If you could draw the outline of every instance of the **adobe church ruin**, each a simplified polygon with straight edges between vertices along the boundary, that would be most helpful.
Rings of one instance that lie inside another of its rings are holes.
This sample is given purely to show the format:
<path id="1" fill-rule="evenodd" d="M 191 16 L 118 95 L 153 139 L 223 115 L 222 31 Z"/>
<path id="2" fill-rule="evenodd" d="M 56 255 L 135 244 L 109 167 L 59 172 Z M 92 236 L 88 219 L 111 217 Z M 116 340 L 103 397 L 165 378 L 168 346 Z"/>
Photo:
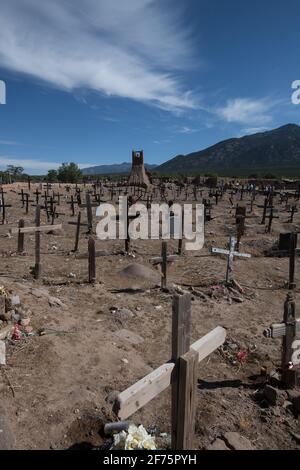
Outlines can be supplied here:
<path id="1" fill-rule="evenodd" d="M 148 176 L 145 170 L 144 163 L 143 151 L 139 151 L 132 151 L 132 166 L 130 175 L 128 180 L 128 184 L 132 186 L 138 186 L 149 187 L 151 184 Z"/>

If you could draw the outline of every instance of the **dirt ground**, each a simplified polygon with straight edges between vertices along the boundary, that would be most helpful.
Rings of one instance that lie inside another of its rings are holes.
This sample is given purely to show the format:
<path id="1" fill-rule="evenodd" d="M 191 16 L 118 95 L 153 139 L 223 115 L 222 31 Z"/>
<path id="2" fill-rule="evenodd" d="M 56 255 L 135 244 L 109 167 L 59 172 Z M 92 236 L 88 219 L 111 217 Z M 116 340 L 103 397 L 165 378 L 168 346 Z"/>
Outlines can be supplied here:
<path id="1" fill-rule="evenodd" d="M 194 291 L 192 299 L 192 342 L 220 325 L 227 329 L 227 346 L 234 351 L 231 356 L 224 347 L 199 364 L 196 419 L 195 449 L 205 449 L 217 438 L 233 430 L 249 439 L 254 449 L 300 449 L 300 424 L 288 401 L 279 406 L 271 406 L 264 400 L 258 400 L 255 392 L 261 388 L 260 372 L 264 366 L 269 374 L 280 365 L 281 339 L 264 339 L 263 330 L 273 322 L 281 322 L 287 290 L 285 284 L 288 279 L 288 259 L 264 257 L 263 252 L 278 240 L 280 232 L 300 229 L 300 215 L 296 212 L 294 224 L 286 223 L 289 216 L 278 203 L 279 219 L 275 219 L 270 234 L 265 234 L 265 226 L 260 224 L 263 209 L 254 205 L 253 211 L 246 220 L 246 233 L 241 242 L 241 251 L 252 254 L 251 259 L 235 258 L 234 263 L 234 277 L 246 290 L 240 301 L 230 300 L 221 285 L 225 278 L 226 257 L 210 254 L 211 247 L 226 248 L 230 234 L 235 235 L 235 217 L 227 193 L 216 207 L 213 201 L 212 220 L 206 224 L 204 249 L 197 252 L 190 251 L 168 267 L 169 292 L 164 292 L 152 281 L 122 277 L 118 272 L 133 262 L 151 267 L 150 258 L 160 255 L 161 241 L 138 240 L 133 243 L 134 257 L 120 254 L 124 247 L 124 241 L 96 241 L 97 250 L 105 251 L 106 255 L 97 258 L 97 282 L 93 285 L 88 284 L 87 259 L 78 259 L 72 251 L 74 244 L 75 226 L 66 223 L 75 220 L 65 199 L 66 193 L 63 186 L 54 185 L 63 195 L 58 211 L 66 213 L 54 222 L 63 224 L 63 229 L 53 234 L 41 233 L 42 277 L 37 282 L 29 271 L 34 264 L 34 234 L 25 234 L 25 254 L 17 255 L 17 235 L 8 236 L 9 228 L 17 227 L 18 219 L 23 218 L 27 227 L 34 225 L 34 206 L 27 216 L 18 196 L 22 184 L 4 186 L 6 202 L 13 207 L 7 208 L 7 223 L 0 226 L 0 286 L 20 297 L 22 307 L 31 311 L 31 334 L 23 334 L 20 341 L 6 340 L 7 366 L 0 366 L 0 402 L 18 449 L 51 449 L 88 448 L 101 445 L 104 441 L 100 431 L 105 422 L 115 420 L 110 403 L 111 392 L 123 390 L 171 358 L 171 343 L 172 295 L 174 291 Z M 170 391 L 165 391 L 130 418 L 134 422 L 156 431 L 170 433 Z M 87 237 L 84 226 L 81 231 L 80 253 L 87 253 Z M 295 300 L 297 305 L 300 283 L 297 262 Z M 235 359 L 236 352 L 245 350 L 248 354 L 243 362 Z M 177 241 L 168 242 L 169 253 L 176 253 Z M 117 315 L 121 308 L 129 309 L 132 315 Z M 263 204 L 263 196 L 257 196 L 255 204 Z M 42 212 L 42 224 L 47 224 L 46 217 Z M 249 206 L 249 196 L 244 196 L 245 202 Z M 31 195 L 37 186 L 32 185 Z M 203 197 L 209 196 L 205 189 Z"/>

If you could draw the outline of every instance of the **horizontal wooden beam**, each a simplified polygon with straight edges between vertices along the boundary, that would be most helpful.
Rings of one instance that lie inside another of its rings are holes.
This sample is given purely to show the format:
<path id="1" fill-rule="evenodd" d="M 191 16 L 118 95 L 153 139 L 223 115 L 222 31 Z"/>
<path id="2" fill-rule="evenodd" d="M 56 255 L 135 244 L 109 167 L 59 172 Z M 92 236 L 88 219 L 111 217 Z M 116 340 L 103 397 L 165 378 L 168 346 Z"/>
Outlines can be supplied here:
<path id="1" fill-rule="evenodd" d="M 284 323 L 276 323 L 278 324 L 273 324 L 269 327 L 267 328 L 263 331 L 263 335 L 268 338 L 277 338 L 285 336 L 286 332 L 286 324 Z M 300 333 L 300 319 L 296 319 L 296 333 Z"/>
<path id="2" fill-rule="evenodd" d="M 28 227 L 20 228 L 22 229 L 16 228 L 10 229 L 10 233 L 12 234 L 23 233 L 27 233 L 42 232 L 56 230 L 62 230 L 62 224 L 57 224 L 59 225 L 47 225 L 35 227 Z"/>
<path id="3" fill-rule="evenodd" d="M 145 405 L 163 391 L 171 385 L 172 374 L 175 364 L 171 362 L 164 364 L 122 392 L 118 396 L 114 405 L 113 410 L 118 416 L 122 420 L 126 419 Z M 216 349 L 225 341 L 226 335 L 226 331 L 223 327 L 218 327 L 191 345 L 190 349 L 197 352 L 199 362 L 204 359 Z"/>

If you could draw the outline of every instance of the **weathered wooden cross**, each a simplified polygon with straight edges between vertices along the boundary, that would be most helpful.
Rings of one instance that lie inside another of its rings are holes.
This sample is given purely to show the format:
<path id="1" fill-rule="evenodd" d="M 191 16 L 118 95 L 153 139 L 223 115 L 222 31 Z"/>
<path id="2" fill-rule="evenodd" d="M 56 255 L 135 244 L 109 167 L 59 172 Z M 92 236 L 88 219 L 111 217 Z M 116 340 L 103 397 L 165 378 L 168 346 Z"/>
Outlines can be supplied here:
<path id="1" fill-rule="evenodd" d="M 298 381 L 300 358 L 300 341 L 295 338 L 300 332 L 300 319 L 296 319 L 295 314 L 295 303 L 292 292 L 288 292 L 284 307 L 283 323 L 273 324 L 269 327 L 265 329 L 263 333 L 266 338 L 282 338 L 282 352 L 281 365 L 282 381 L 287 388 L 292 388 L 298 385 Z"/>
<path id="2" fill-rule="evenodd" d="M 0 208 L 2 211 L 2 224 L 5 224 L 6 218 L 6 208 L 8 208 L 12 206 L 9 204 L 5 204 L 4 194 L 6 194 L 6 191 L 5 193 L 2 187 L 0 189 Z"/>
<path id="3" fill-rule="evenodd" d="M 33 272 L 35 279 L 39 279 L 41 273 L 40 252 L 40 233 L 49 231 L 58 230 L 62 230 L 62 224 L 56 225 L 48 225 L 40 226 L 40 207 L 39 204 L 36 208 L 35 221 L 35 227 L 22 227 L 23 220 L 19 222 L 19 227 L 17 228 L 10 229 L 10 234 L 18 234 L 18 252 L 24 251 L 24 239 L 20 238 L 22 234 L 29 233 L 35 233 L 35 264 Z"/>
<path id="4" fill-rule="evenodd" d="M 90 193 L 87 192 L 86 195 L 86 203 L 84 204 L 79 204 L 79 207 L 82 208 L 86 208 L 87 212 L 87 218 L 88 232 L 86 233 L 90 234 L 92 233 L 93 221 L 93 217 L 92 208 L 94 207 L 98 207 L 99 205 L 99 203 L 92 203 L 91 200 Z"/>
<path id="5" fill-rule="evenodd" d="M 167 267 L 168 263 L 169 263 L 180 260 L 178 255 L 168 255 L 167 250 L 167 242 L 163 240 L 162 245 L 161 256 L 159 257 L 155 257 L 151 258 L 152 263 L 156 265 L 159 264 L 161 265 L 161 287 L 162 289 L 166 289 L 167 285 Z"/>
<path id="6" fill-rule="evenodd" d="M 80 235 L 80 227 L 82 226 L 86 226 L 87 228 L 88 224 L 86 223 L 81 223 L 81 212 L 79 211 L 77 218 L 77 222 L 73 222 L 73 221 L 67 223 L 70 225 L 76 225 L 75 243 L 73 252 L 77 252 L 78 250 L 79 241 Z"/>
<path id="7" fill-rule="evenodd" d="M 191 298 L 188 293 L 182 296 L 174 295 L 172 306 L 172 359 L 161 366 L 119 394 L 112 409 L 120 419 L 126 419 L 148 403 L 171 385 L 172 389 L 171 402 L 171 433 L 173 450 L 189 450 L 193 449 L 194 430 L 195 424 L 197 380 L 197 365 L 224 343 L 226 336 L 226 330 L 219 326 L 192 344 L 190 344 L 191 320 Z"/>
<path id="8" fill-rule="evenodd" d="M 250 254 L 242 253 L 235 251 L 236 239 L 235 237 L 231 236 L 229 242 L 229 250 L 222 249 L 218 248 L 212 248 L 212 253 L 226 255 L 228 259 L 227 263 L 226 278 L 226 284 L 230 283 L 230 277 L 232 276 L 233 268 L 233 261 L 235 256 L 246 258 L 250 258 L 251 256 Z"/>

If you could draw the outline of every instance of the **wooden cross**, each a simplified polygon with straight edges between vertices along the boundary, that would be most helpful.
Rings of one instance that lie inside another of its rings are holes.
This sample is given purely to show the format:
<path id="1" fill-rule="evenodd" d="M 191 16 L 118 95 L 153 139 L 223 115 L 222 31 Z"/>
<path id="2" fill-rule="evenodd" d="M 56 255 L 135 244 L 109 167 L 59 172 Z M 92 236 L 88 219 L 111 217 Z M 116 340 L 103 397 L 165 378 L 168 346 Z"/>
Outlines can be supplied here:
<path id="1" fill-rule="evenodd" d="M 273 324 L 269 327 L 265 329 L 263 333 L 266 338 L 282 338 L 282 354 L 281 363 L 282 381 L 287 388 L 292 388 L 298 385 L 298 381 L 300 358 L 300 340 L 295 339 L 300 330 L 300 319 L 296 319 L 295 314 L 295 304 L 292 292 L 288 292 L 284 307 L 283 323 Z"/>
<path id="2" fill-rule="evenodd" d="M 88 233 L 90 234 L 92 233 L 93 219 L 92 207 L 97 207 L 100 205 L 97 203 L 92 203 L 91 200 L 90 195 L 87 191 L 86 196 L 86 203 L 84 204 L 79 204 L 79 207 L 82 208 L 86 208 L 87 212 L 88 230 L 87 234 Z"/>
<path id="3" fill-rule="evenodd" d="M 3 189 L 4 188 L 0 188 L 0 197 L 1 195 L 0 202 L 0 209 L 2 209 L 2 224 L 4 224 L 6 220 L 6 208 L 11 207 L 11 205 L 7 204 L 5 204 L 4 194 L 6 194 Z"/>
<path id="4" fill-rule="evenodd" d="M 36 201 L 36 205 L 40 204 L 39 203 L 39 197 L 41 194 L 41 193 L 38 189 L 37 187 L 34 193 L 36 199 L 35 203 Z"/>
<path id="5" fill-rule="evenodd" d="M 275 216 L 274 213 L 279 211 L 277 210 L 272 207 L 271 207 L 267 209 L 266 218 L 270 219 L 269 220 L 268 225 L 266 229 L 266 233 L 270 233 L 271 231 L 272 223 L 274 218 L 279 218 L 279 216 Z"/>
<path id="6" fill-rule="evenodd" d="M 167 242 L 163 240 L 162 245 L 161 256 L 159 257 L 155 257 L 151 259 L 152 263 L 156 265 L 159 264 L 161 265 L 161 287 L 162 289 L 166 289 L 167 285 L 167 264 L 171 262 L 173 262 L 179 260 L 179 256 L 177 255 L 168 255 L 167 250 Z"/>
<path id="7" fill-rule="evenodd" d="M 27 215 L 29 211 L 29 202 L 34 202 L 33 200 L 29 199 L 29 196 L 31 196 L 27 193 L 24 194 L 25 198 L 25 211 Z"/>
<path id="8" fill-rule="evenodd" d="M 20 193 L 17 194 L 21 196 L 22 209 L 24 206 L 25 200 L 24 195 L 24 191 L 22 188 Z"/>
<path id="9" fill-rule="evenodd" d="M 77 252 L 78 250 L 79 241 L 80 235 L 80 227 L 82 226 L 86 226 L 89 224 L 85 223 L 81 223 L 81 212 L 79 211 L 77 218 L 77 222 L 73 222 L 73 221 L 67 223 L 70 225 L 76 225 L 75 243 L 74 250 L 72 251 Z"/>
<path id="10" fill-rule="evenodd" d="M 228 259 L 227 264 L 226 279 L 226 283 L 227 285 L 230 281 L 230 277 L 232 276 L 233 268 L 233 261 L 235 256 L 246 258 L 250 258 L 251 256 L 250 254 L 242 253 L 235 251 L 236 239 L 235 237 L 231 236 L 229 242 L 229 250 L 226 250 L 218 248 L 212 248 L 212 253 L 227 255 Z"/>
<path id="11" fill-rule="evenodd" d="M 288 223 L 293 223 L 294 218 L 294 214 L 297 212 L 298 212 L 297 206 L 295 204 L 291 206 L 290 211 L 289 211 L 291 215 L 289 220 Z"/>
<path id="12" fill-rule="evenodd" d="M 197 371 L 197 365 L 223 344 L 226 338 L 226 330 L 221 327 L 217 327 L 213 330 L 192 344 L 190 344 L 191 320 L 191 296 L 187 294 L 182 296 L 174 295 L 172 306 L 172 359 L 167 362 L 119 394 L 113 406 L 113 410 L 121 420 L 125 420 L 156 397 L 170 386 L 172 387 L 171 402 L 171 428 L 172 450 L 192 450 L 193 446 L 196 409 Z"/>
<path id="13" fill-rule="evenodd" d="M 39 279 L 41 274 L 40 251 L 40 233 L 49 231 L 60 230 L 62 229 L 62 224 L 56 225 L 48 225 L 40 226 L 40 208 L 39 204 L 36 208 L 35 221 L 35 227 L 22 227 L 22 221 L 19 222 L 19 227 L 17 228 L 10 229 L 10 234 L 15 234 L 17 233 L 20 238 L 21 234 L 30 233 L 35 233 L 35 265 L 33 271 L 35 279 Z M 21 243 L 20 239 L 19 238 L 18 245 L 18 249 L 20 244 L 20 248 L 21 250 L 21 244 L 24 252 L 24 240 Z"/>
<path id="14" fill-rule="evenodd" d="M 268 196 L 265 197 L 264 204 L 263 206 L 259 205 L 256 207 L 263 208 L 263 214 L 261 222 L 261 225 L 264 225 L 265 223 L 267 212 L 268 207 L 270 210 L 272 207 L 272 203 L 271 201 L 272 199 L 269 194 Z"/>
<path id="15" fill-rule="evenodd" d="M 297 233 L 290 233 L 280 234 L 279 245 L 279 250 L 272 253 L 275 255 L 284 256 L 289 256 L 289 282 L 288 287 L 290 291 L 296 288 L 295 277 L 295 261 L 296 255 L 300 255 L 300 249 L 297 249 Z M 283 246 L 286 248 L 282 249 L 282 247 Z"/>

